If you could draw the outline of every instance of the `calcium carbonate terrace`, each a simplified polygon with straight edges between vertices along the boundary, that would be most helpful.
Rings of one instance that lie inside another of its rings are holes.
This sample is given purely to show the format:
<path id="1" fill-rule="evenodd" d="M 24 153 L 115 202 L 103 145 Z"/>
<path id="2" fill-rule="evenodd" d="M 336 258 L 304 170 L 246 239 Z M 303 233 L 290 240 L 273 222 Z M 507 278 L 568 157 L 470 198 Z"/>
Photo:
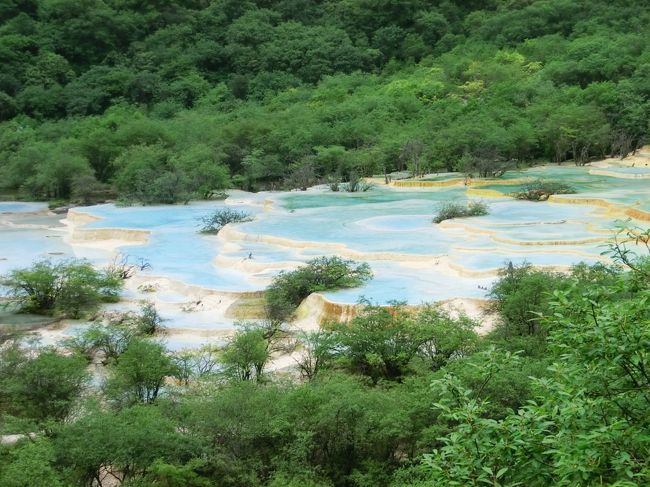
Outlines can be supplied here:
<path id="1" fill-rule="evenodd" d="M 167 341 L 175 348 L 222 340 L 224 332 L 232 329 L 238 293 L 252 293 L 263 290 L 278 271 L 292 269 L 318 255 L 338 255 L 369 263 L 376 277 L 363 287 L 325 293 L 324 298 L 335 303 L 356 303 L 361 297 L 380 304 L 396 300 L 416 304 L 460 298 L 485 298 L 486 291 L 506 262 L 530 264 L 561 271 L 580 261 L 591 263 L 605 260 L 602 253 L 619 219 L 629 217 L 628 210 L 650 210 L 650 179 L 617 177 L 578 167 L 542 167 L 508 173 L 499 181 L 465 181 L 452 173 L 439 176 L 455 183 L 442 187 L 433 176 L 432 186 L 413 189 L 379 185 L 364 193 L 335 193 L 322 186 L 305 192 L 246 193 L 234 190 L 224 202 L 199 202 L 176 206 L 120 207 L 110 204 L 74 209 L 68 215 L 65 227 L 39 203 L 0 203 L 0 270 L 4 273 L 42 258 L 84 257 L 99 265 L 107 264 L 118 254 L 127 255 L 131 261 L 146 260 L 152 267 L 138 274 L 136 284 L 127 287 L 118 309 L 133 309 L 141 299 L 154 300 L 171 329 Z M 549 202 L 516 201 L 506 194 L 520 190 L 524 181 L 540 177 L 562 180 L 577 189 L 577 194 L 553 196 Z M 446 221 L 436 225 L 431 221 L 438 204 L 448 201 L 465 201 L 482 197 L 490 206 L 490 215 Z M 216 236 L 198 234 L 200 218 L 226 206 L 250 213 L 255 218 L 251 222 L 228 226 Z M 646 174 L 641 168 L 608 168 L 624 174 Z M 77 323 L 55 332 L 48 340 L 71 334 Z"/>

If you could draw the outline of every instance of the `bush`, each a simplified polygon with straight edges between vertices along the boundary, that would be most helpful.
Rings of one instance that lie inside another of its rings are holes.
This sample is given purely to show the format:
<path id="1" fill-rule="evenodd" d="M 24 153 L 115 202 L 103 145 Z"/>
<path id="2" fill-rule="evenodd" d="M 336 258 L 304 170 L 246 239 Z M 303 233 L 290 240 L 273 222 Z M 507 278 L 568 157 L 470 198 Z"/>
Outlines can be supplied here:
<path id="1" fill-rule="evenodd" d="M 553 298 L 552 294 L 553 290 L 562 289 L 564 277 L 559 274 L 536 270 L 529 264 L 525 263 L 516 266 L 510 263 L 500 271 L 500 276 L 491 289 L 489 295 L 493 300 L 493 310 L 499 313 L 501 320 L 501 325 L 496 331 L 506 336 L 521 336 L 544 335 L 546 331 L 541 328 L 541 312 L 549 308 L 549 303 Z"/>
<path id="2" fill-rule="evenodd" d="M 251 221 L 253 217 L 248 213 L 228 208 L 223 208 L 217 210 L 210 215 L 201 218 L 201 226 L 200 233 L 211 234 L 216 234 L 228 224 L 233 223 L 241 223 Z"/>
<path id="3" fill-rule="evenodd" d="M 537 179 L 523 186 L 523 191 L 510 193 L 510 196 L 520 200 L 539 201 L 546 201 L 551 195 L 558 194 L 570 194 L 575 193 L 575 190 L 563 182 L 550 180 Z"/>
<path id="4" fill-rule="evenodd" d="M 466 205 L 461 203 L 451 202 L 442 203 L 438 208 L 437 213 L 433 220 L 434 223 L 440 223 L 448 219 L 487 215 L 489 213 L 489 209 L 488 205 L 480 201 L 471 201 Z"/>
<path id="5" fill-rule="evenodd" d="M 85 311 L 94 310 L 102 302 L 116 300 L 122 285 L 122 280 L 110 272 L 95 269 L 90 263 L 82 260 L 69 260 L 58 263 L 54 263 L 46 260 L 37 262 L 30 268 L 14 270 L 3 279 L 3 284 L 9 288 L 11 294 L 18 302 L 21 310 L 44 314 L 58 312 L 66 316 L 77 318 Z"/>
<path id="6" fill-rule="evenodd" d="M 381 380 L 400 380 L 409 371 L 416 360 L 423 368 L 435 371 L 440 369 L 453 359 L 458 359 L 470 354 L 476 348 L 477 336 L 472 329 L 477 325 L 464 315 L 454 318 L 437 306 L 424 306 L 416 312 L 410 311 L 399 302 L 389 307 L 366 304 L 362 312 L 348 323 L 333 324 L 334 338 L 331 348 L 339 360 L 339 364 L 350 370 L 368 376 L 374 384 Z"/>
<path id="7" fill-rule="evenodd" d="M 153 403 L 162 391 L 167 377 L 173 377 L 180 371 L 164 346 L 159 343 L 139 338 L 130 341 L 130 342 L 111 371 L 111 375 L 106 386 L 107 392 L 117 405 L 124 405 L 140 403 Z"/>
<path id="8" fill-rule="evenodd" d="M 105 314 L 103 323 L 95 323 L 84 329 L 74 337 L 63 341 L 65 347 L 86 357 L 90 362 L 97 352 L 101 352 L 105 362 L 116 361 L 134 339 L 140 338 L 151 337 L 164 334 L 166 330 L 163 324 L 163 320 L 153 303 L 145 302 L 141 304 L 139 313 L 132 312 L 112 314 Z"/>
<path id="9" fill-rule="evenodd" d="M 337 191 L 340 189 L 346 192 L 366 192 L 373 188 L 373 184 L 367 182 L 360 177 L 358 173 L 354 172 L 351 172 L 347 183 L 340 184 L 336 190 Z M 330 189 L 332 189 L 332 185 L 330 185 Z"/>
<path id="10" fill-rule="evenodd" d="M 273 320 L 287 320 L 304 299 L 314 292 L 356 287 L 361 285 L 372 278 L 372 271 L 367 263 L 358 264 L 351 260 L 345 260 L 338 257 L 321 257 L 308 261 L 306 266 L 290 272 L 282 272 L 275 277 L 271 285 L 267 288 L 265 296 L 268 317 Z"/>
<path id="11" fill-rule="evenodd" d="M 8 414 L 20 418 L 30 418 L 40 423 L 55 420 L 62 420 L 69 415 L 77 398 L 81 395 L 89 379 L 85 361 L 77 355 L 65 355 L 49 348 L 37 349 L 15 344 L 11 347 L 6 347 L 0 350 L 0 414 Z"/>

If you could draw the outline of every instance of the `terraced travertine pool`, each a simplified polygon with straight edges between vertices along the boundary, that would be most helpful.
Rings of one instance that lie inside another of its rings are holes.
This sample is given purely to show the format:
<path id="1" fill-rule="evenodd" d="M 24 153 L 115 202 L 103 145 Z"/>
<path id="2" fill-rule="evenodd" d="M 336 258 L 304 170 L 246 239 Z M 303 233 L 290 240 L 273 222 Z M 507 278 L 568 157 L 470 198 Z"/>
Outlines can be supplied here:
<path id="1" fill-rule="evenodd" d="M 84 257 L 99 265 L 109 263 L 117 253 L 150 262 L 151 268 L 141 272 L 124 293 L 121 309 L 133 308 L 141 298 L 155 301 L 171 330 L 168 340 L 175 348 L 223 339 L 223 332 L 231 329 L 236 318 L 231 311 L 238 294 L 263 290 L 277 272 L 294 268 L 315 256 L 336 255 L 369 262 L 376 277 L 361 288 L 325 293 L 325 299 L 337 303 L 356 303 L 361 297 L 380 304 L 397 300 L 415 304 L 461 298 L 481 299 L 501 268 L 509 261 L 563 270 L 580 261 L 592 263 L 604 260 L 602 253 L 620 218 L 632 218 L 641 226 L 650 224 L 650 179 L 642 177 L 617 177 L 650 173 L 642 168 L 608 168 L 606 173 L 587 167 L 545 167 L 507 173 L 500 181 L 473 181 L 466 187 L 461 178 L 456 185 L 423 187 L 413 190 L 378 185 L 366 193 L 353 194 L 333 192 L 324 187 L 303 192 L 247 193 L 235 191 L 224 202 L 199 202 L 180 206 L 120 207 L 110 204 L 73 209 L 64 224 L 39 203 L 0 203 L 0 272 L 4 273 L 42 258 Z M 437 225 L 430 222 L 439 203 L 472 199 L 484 189 L 493 190 L 485 200 L 491 209 L 488 216 L 450 220 Z M 545 202 L 515 201 L 506 194 L 521 189 L 522 181 L 540 177 L 564 181 L 577 190 L 576 194 L 556 196 Z M 200 218 L 221 207 L 236 207 L 255 216 L 251 222 L 228 226 L 215 237 L 197 233 Z M 65 328 L 51 336 L 67 335 L 73 328 Z"/>

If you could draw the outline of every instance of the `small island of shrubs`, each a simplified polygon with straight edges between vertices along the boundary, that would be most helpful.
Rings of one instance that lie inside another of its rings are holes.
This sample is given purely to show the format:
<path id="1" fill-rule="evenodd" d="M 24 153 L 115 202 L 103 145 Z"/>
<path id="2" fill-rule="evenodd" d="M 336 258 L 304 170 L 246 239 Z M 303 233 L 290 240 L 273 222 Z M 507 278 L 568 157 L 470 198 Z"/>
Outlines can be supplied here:
<path id="1" fill-rule="evenodd" d="M 574 189 L 561 181 L 537 179 L 528 183 L 523 186 L 523 191 L 510 193 L 510 196 L 520 200 L 535 201 L 546 201 L 551 195 L 560 194 L 571 194 L 576 193 Z"/>
<path id="2" fill-rule="evenodd" d="M 456 218 L 462 218 L 476 216 L 483 216 L 489 214 L 489 208 L 487 204 L 481 201 L 471 201 L 466 204 L 454 202 L 449 202 L 441 203 L 438 207 L 437 213 L 433 219 L 433 223 L 440 223 L 443 221 Z"/>
<path id="3" fill-rule="evenodd" d="M 221 208 L 208 215 L 200 219 L 201 228 L 200 228 L 199 232 L 205 234 L 218 234 L 227 224 L 234 223 L 242 223 L 252 221 L 252 217 L 249 213 L 242 211 L 229 208 Z"/>
<path id="4" fill-rule="evenodd" d="M 1 283 L 9 289 L 9 293 L 20 311 L 38 314 L 63 316 L 77 319 L 86 312 L 96 310 L 101 303 L 117 301 L 124 282 L 116 268 L 96 269 L 86 260 L 71 259 L 55 263 L 48 260 L 37 261 L 29 268 L 17 269 L 2 278 Z"/>
<path id="5" fill-rule="evenodd" d="M 295 310 L 306 297 L 315 292 L 357 287 L 370 280 L 373 275 L 369 265 L 365 263 L 358 263 L 338 257 L 320 257 L 308 261 L 305 266 L 289 272 L 282 272 L 275 277 L 265 294 L 266 312 L 269 319 L 283 321 L 289 319 Z"/>

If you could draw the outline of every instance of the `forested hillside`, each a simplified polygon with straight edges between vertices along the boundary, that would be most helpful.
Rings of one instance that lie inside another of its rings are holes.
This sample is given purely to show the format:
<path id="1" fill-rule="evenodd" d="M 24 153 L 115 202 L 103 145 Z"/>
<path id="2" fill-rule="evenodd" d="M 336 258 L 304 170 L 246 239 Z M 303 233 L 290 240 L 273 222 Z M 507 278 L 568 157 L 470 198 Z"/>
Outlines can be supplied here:
<path id="1" fill-rule="evenodd" d="M 297 185 L 291 175 L 347 180 L 351 174 L 365 175 L 408 168 L 415 173 L 441 169 L 471 170 L 477 167 L 524 164 L 540 160 L 585 162 L 592 158 L 632 151 L 647 138 L 650 109 L 650 4 L 628 0 L 399 0 L 176 0 L 5 0 L 0 6 L 0 182 L 5 192 L 31 198 L 90 200 L 107 197 L 149 203 L 182 201 L 230 186 L 252 189 Z"/>

